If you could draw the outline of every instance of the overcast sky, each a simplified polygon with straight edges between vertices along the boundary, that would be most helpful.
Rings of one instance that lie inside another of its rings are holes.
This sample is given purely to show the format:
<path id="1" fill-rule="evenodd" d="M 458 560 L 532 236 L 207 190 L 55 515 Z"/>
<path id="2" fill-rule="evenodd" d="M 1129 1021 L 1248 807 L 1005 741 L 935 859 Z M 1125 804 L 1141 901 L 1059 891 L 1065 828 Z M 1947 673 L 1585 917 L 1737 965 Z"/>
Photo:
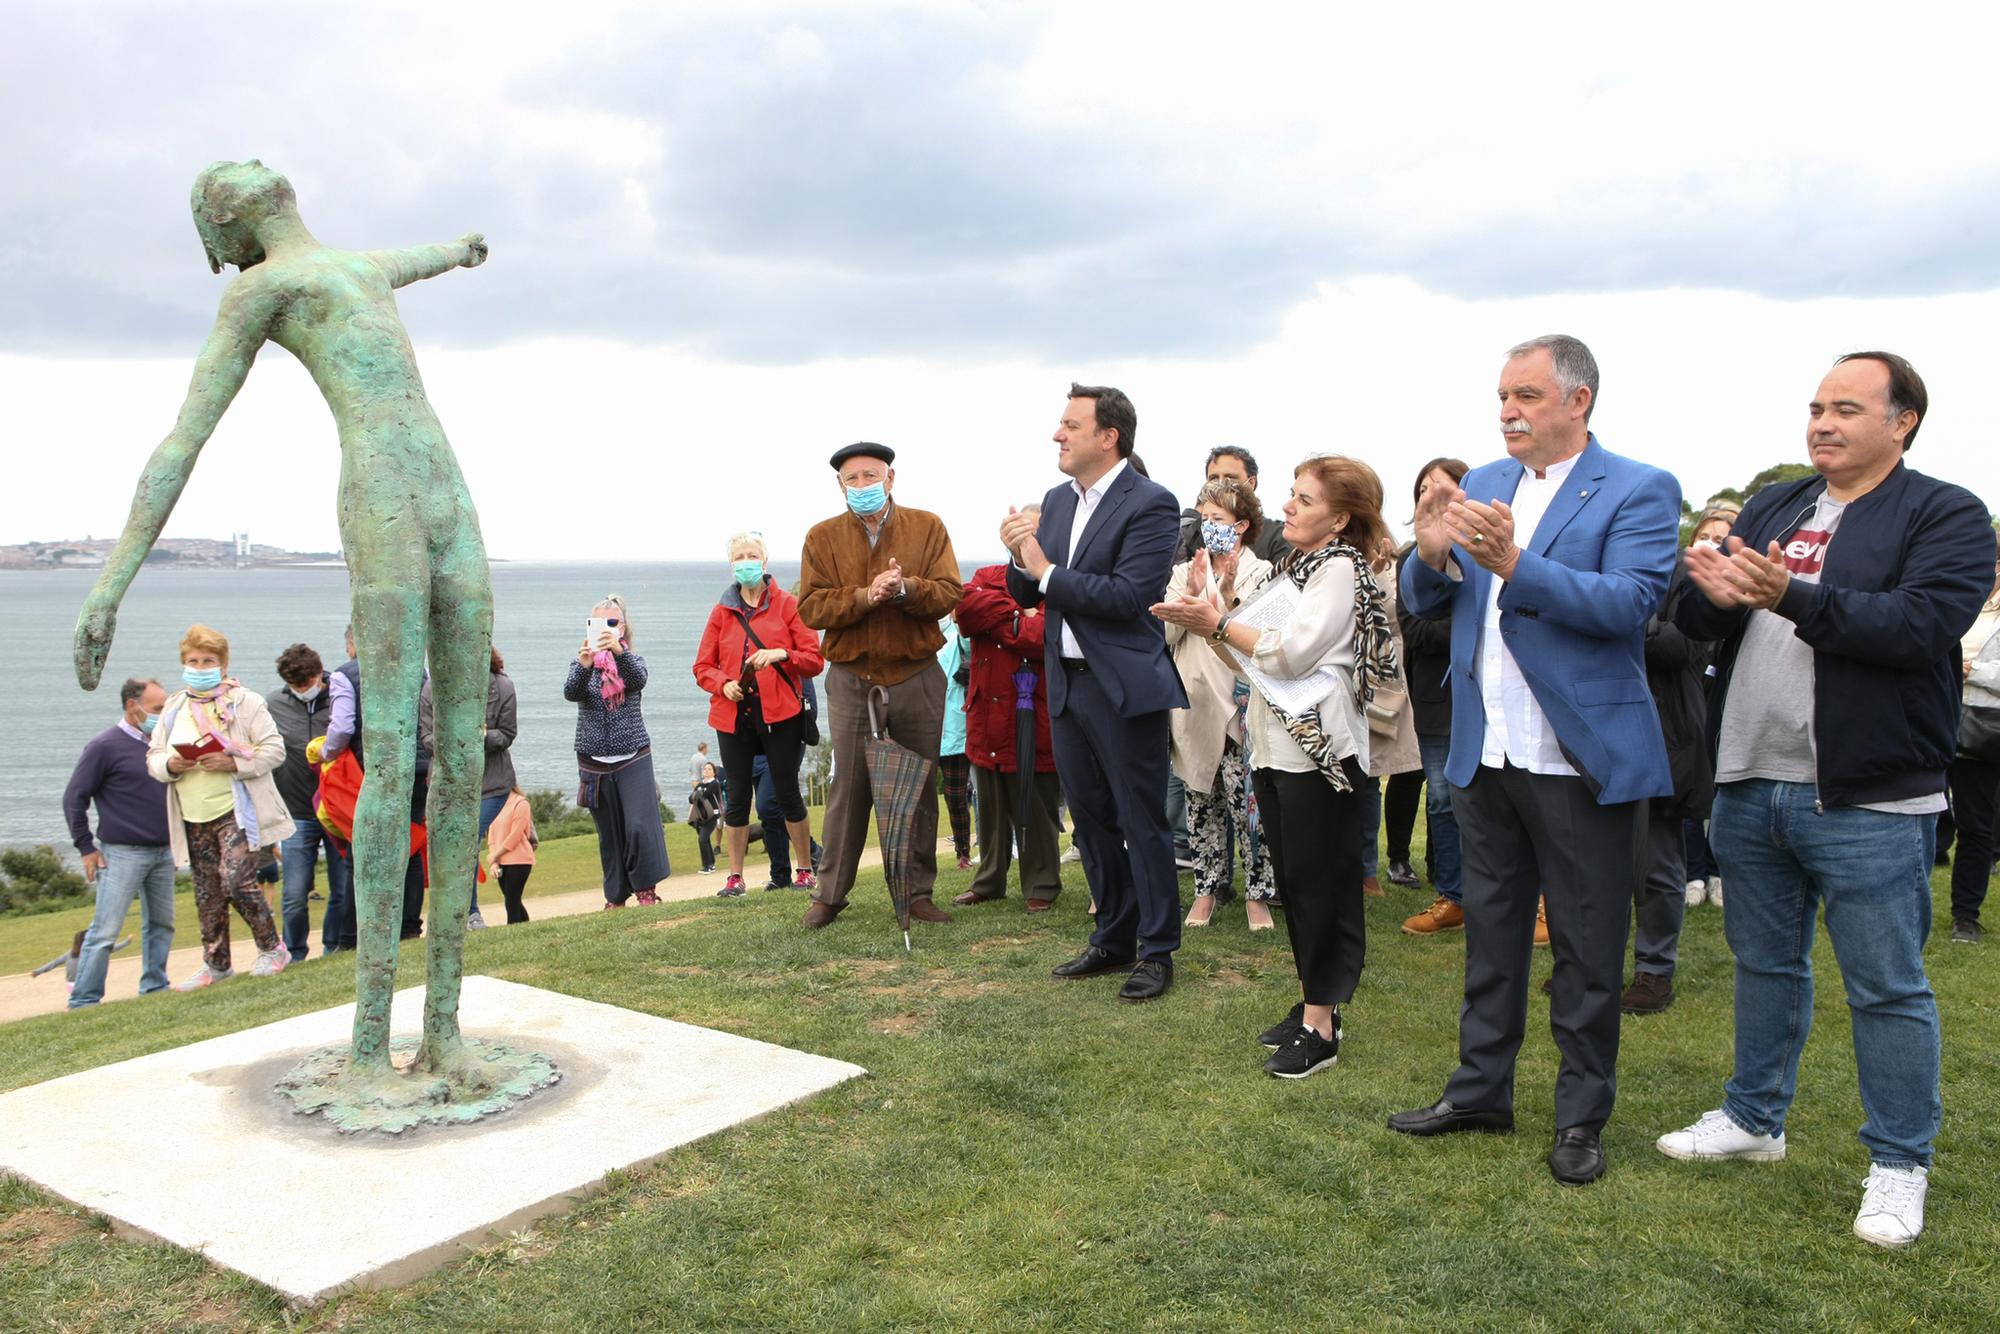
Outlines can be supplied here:
<path id="1" fill-rule="evenodd" d="M 1597 431 L 1609 446 L 1676 470 L 1694 500 L 1803 452 L 1804 404 L 1835 354 L 1877 345 L 1906 353 L 1929 380 L 1934 404 L 1911 463 L 2000 499 L 2000 464 L 1976 423 L 2000 348 L 2000 154 L 1990 20 L 1963 6 L 1815 4 L 1800 21 L 1747 5 L 1466 7 L 735 3 L 712 5 L 275 6 L 1 4 L 0 419 L 11 483 L 0 489 L 0 542 L 115 533 L 146 455 L 170 426 L 226 279 L 209 274 L 185 202 L 193 175 L 211 160 L 257 156 L 292 178 L 308 223 L 326 243 L 368 250 L 486 232 L 493 259 L 399 294 L 433 400 L 467 472 L 493 554 L 511 558 L 717 558 L 728 531 L 761 527 L 779 556 L 840 503 L 825 456 L 848 439 L 876 438 L 898 449 L 898 497 L 944 514 L 964 556 L 996 553 L 999 517 L 1058 481 L 1049 437 L 1071 378 L 1121 384 L 1139 406 L 1138 447 L 1159 479 L 1187 493 L 1210 445 L 1247 444 L 1263 462 L 1272 504 L 1297 458 L 1322 449 L 1357 454 L 1381 470 L 1400 521 L 1415 467 L 1433 454 L 1495 455 L 1494 381 L 1507 344 L 1558 329 L 1589 341 L 1604 371 Z M 253 537 L 296 549 L 334 548 L 338 448 L 330 417 L 298 364 L 270 347 L 204 455 L 167 535 Z"/>

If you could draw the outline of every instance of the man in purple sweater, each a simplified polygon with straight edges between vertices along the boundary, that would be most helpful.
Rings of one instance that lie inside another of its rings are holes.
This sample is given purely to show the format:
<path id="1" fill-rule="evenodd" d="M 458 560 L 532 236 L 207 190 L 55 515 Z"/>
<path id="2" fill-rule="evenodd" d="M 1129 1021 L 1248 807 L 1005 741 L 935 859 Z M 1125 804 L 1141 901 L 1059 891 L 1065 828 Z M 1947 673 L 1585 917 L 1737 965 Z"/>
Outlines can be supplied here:
<path id="1" fill-rule="evenodd" d="M 83 943 L 68 1007 L 75 1009 L 102 1001 L 111 950 L 135 896 L 140 899 L 142 922 L 142 995 L 168 987 L 166 965 L 174 933 L 174 866 L 169 841 L 165 788 L 146 771 L 147 737 L 157 723 L 167 695 L 158 681 L 127 679 L 120 691 L 122 720 L 88 742 L 63 796 L 64 812 L 86 876 L 96 886 L 96 911 Z M 99 826 L 94 840 L 89 821 L 89 805 L 95 801 Z"/>

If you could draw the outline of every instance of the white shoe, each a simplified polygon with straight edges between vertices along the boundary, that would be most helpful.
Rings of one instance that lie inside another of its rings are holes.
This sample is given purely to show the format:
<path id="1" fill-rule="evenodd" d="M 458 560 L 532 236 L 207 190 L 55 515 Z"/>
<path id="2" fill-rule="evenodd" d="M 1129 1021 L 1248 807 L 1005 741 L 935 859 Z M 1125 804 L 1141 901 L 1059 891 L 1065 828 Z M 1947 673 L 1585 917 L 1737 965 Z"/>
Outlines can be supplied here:
<path id="1" fill-rule="evenodd" d="M 289 962 L 289 953 L 281 947 L 277 950 L 259 953 L 250 971 L 251 975 L 257 977 L 272 976 L 282 972 Z"/>
<path id="2" fill-rule="evenodd" d="M 1686 881 L 1685 888 L 1685 906 L 1690 907 L 1699 906 L 1706 899 L 1707 881 L 1702 879 Z"/>
<path id="3" fill-rule="evenodd" d="M 1720 907 L 1724 904 L 1723 889 L 1723 881 L 1719 875 L 1708 879 L 1708 903 Z"/>
<path id="4" fill-rule="evenodd" d="M 193 975 L 181 982 L 173 985 L 176 991 L 189 992 L 201 989 L 223 980 L 227 980 L 234 975 L 233 968 L 217 971 L 205 963 Z"/>
<path id="5" fill-rule="evenodd" d="M 474 930 L 485 929 L 487 925 L 478 909 L 469 910 L 466 926 L 468 930 Z"/>
<path id="6" fill-rule="evenodd" d="M 1854 1234 L 1862 1240 L 1884 1247 L 1899 1247 L 1911 1243 L 1922 1232 L 1924 1204 L 1927 1191 L 1927 1169 L 1923 1167 L 1897 1168 L 1873 1165 L 1866 1181 L 1864 1198 L 1853 1227 Z"/>
<path id="7" fill-rule="evenodd" d="M 1714 1161 L 1731 1159 L 1749 1161 L 1778 1161 L 1785 1157 L 1785 1139 L 1782 1132 L 1775 1136 L 1754 1134 L 1741 1128 L 1719 1108 L 1706 1113 L 1693 1125 L 1659 1137 L 1655 1147 L 1665 1155 L 1683 1161 Z"/>
<path id="8" fill-rule="evenodd" d="M 1065 863 L 1076 863 L 1081 861 L 1080 849 L 1073 845 L 1061 855 L 1060 862 Z"/>

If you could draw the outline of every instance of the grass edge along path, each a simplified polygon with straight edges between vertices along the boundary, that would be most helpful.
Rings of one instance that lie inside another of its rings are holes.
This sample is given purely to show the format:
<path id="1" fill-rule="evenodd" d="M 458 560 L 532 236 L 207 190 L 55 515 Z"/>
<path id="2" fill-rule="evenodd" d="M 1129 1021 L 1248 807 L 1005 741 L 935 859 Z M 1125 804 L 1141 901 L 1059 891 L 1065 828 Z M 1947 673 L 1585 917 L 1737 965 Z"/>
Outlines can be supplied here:
<path id="1" fill-rule="evenodd" d="M 1236 906 L 1185 938 L 1173 992 L 1152 1006 L 1118 1006 L 1114 978 L 1062 984 L 1046 976 L 1088 933 L 1075 867 L 1055 913 L 1027 918 L 1018 899 L 958 912 L 954 926 L 918 926 L 916 955 L 904 957 L 877 873 L 863 876 L 853 908 L 825 933 L 799 931 L 794 897 L 677 903 L 475 934 L 467 968 L 860 1063 L 872 1075 L 613 1178 L 600 1195 L 410 1285 L 290 1314 L 277 1296 L 170 1247 L 129 1243 L 27 1186 L 0 1184 L 0 1329 L 1011 1329 L 1880 1329 L 1990 1329 L 2000 1302 L 1999 1048 L 1990 950 L 1934 942 L 1927 957 L 1945 1016 L 1945 1120 L 1925 1237 L 1906 1252 L 1882 1252 L 1848 1234 L 1866 1169 L 1845 1004 L 1823 943 L 1815 1027 L 1781 1165 L 1681 1165 L 1656 1154 L 1651 1139 L 1717 1104 L 1730 1059 L 1730 964 L 1715 909 L 1690 913 L 1676 1006 L 1661 1016 L 1627 1020 L 1607 1178 L 1583 1190 L 1555 1186 L 1546 1170 L 1555 1061 L 1543 1000 L 1534 992 L 1517 1093 L 1518 1134 L 1415 1142 L 1386 1132 L 1384 1115 L 1434 1098 L 1454 1058 L 1462 941 L 1404 938 L 1396 924 L 1426 897 L 1403 891 L 1369 903 L 1369 961 L 1338 1068 L 1303 1082 L 1267 1079 L 1254 1038 L 1297 994 L 1282 932 L 1249 935 Z M 12 1024 L 0 1052 L 5 1089 L 352 999 L 351 978 L 308 968 L 286 988 L 242 985 Z M 144 1129 L 135 1127 L 133 1171 L 144 1171 Z M 394 1208 L 383 1201 L 326 1201 L 324 1207 Z M 941 899 L 968 877 L 942 873 Z"/>

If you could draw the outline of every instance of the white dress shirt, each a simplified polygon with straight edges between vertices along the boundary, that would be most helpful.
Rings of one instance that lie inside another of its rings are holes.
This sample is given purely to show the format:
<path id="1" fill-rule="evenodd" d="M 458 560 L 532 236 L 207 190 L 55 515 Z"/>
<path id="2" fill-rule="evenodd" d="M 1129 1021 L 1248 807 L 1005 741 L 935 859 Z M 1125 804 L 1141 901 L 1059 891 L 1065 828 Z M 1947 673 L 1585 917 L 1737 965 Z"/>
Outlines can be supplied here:
<path id="1" fill-rule="evenodd" d="M 1496 576 L 1492 579 L 1484 615 L 1477 668 L 1485 722 L 1481 765 L 1500 769 L 1507 763 L 1536 774 L 1574 776 L 1578 771 L 1563 758 L 1559 741 L 1500 632 L 1500 598 L 1505 582 Z M 1515 547 L 1524 550 L 1532 543 L 1537 527 L 1573 469 L 1580 454 L 1545 468 L 1545 476 L 1537 477 L 1532 469 L 1525 469 L 1512 503 Z"/>
<path id="2" fill-rule="evenodd" d="M 1127 461 L 1121 458 L 1088 489 L 1082 488 L 1073 478 L 1070 485 L 1078 500 L 1073 516 L 1067 550 L 1072 560 L 1088 523 L 1113 482 L 1127 468 Z M 1082 660 L 1085 656 L 1065 616 L 1060 633 L 1060 656 Z M 1056 565 L 1052 563 L 1037 583 L 1045 596 Z"/>

